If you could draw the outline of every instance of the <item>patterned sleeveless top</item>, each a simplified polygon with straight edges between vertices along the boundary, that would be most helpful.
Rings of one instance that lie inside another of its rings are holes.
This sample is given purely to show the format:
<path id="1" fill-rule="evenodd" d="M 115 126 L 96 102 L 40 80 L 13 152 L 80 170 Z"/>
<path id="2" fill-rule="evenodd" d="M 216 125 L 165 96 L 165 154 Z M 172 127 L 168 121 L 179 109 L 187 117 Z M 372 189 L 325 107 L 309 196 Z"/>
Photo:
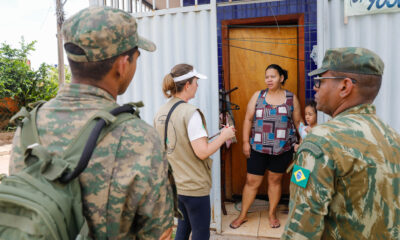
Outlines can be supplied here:
<path id="1" fill-rule="evenodd" d="M 273 155 L 279 155 L 291 149 L 293 144 L 297 141 L 296 132 L 292 117 L 293 108 L 293 94 L 289 91 L 285 90 L 286 102 L 280 105 L 274 106 L 267 103 L 265 99 L 268 89 L 261 91 L 256 103 L 255 110 L 251 132 L 251 137 L 250 142 L 252 149 L 258 152 Z"/>

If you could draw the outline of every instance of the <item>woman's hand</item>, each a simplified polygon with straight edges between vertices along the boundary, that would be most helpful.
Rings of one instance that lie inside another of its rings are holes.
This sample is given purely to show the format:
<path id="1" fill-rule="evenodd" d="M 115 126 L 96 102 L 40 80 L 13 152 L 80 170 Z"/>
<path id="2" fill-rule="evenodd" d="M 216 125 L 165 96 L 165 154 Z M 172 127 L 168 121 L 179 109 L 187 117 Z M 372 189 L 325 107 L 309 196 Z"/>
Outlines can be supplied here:
<path id="1" fill-rule="evenodd" d="M 218 137 L 213 141 L 209 143 L 207 137 L 203 137 L 192 141 L 191 142 L 192 147 L 197 157 L 203 160 L 207 159 L 210 155 L 214 153 L 229 139 L 234 138 L 236 129 L 232 126 L 225 126 L 221 131 Z"/>
<path id="2" fill-rule="evenodd" d="M 221 131 L 221 136 L 223 137 L 224 141 L 226 141 L 234 137 L 235 137 L 235 133 L 236 131 L 234 127 L 232 126 L 225 126 Z"/>
<path id="3" fill-rule="evenodd" d="M 246 158 L 250 158 L 250 149 L 251 151 L 250 143 L 248 142 L 244 142 L 243 145 L 243 152 L 246 157 Z"/>

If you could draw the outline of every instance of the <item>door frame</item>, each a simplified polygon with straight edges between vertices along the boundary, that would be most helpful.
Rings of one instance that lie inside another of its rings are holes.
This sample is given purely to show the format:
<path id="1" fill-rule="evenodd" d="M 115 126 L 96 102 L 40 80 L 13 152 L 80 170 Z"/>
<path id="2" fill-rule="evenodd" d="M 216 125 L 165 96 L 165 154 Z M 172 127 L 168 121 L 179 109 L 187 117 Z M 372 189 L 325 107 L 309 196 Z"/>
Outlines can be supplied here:
<path id="1" fill-rule="evenodd" d="M 298 70 L 298 77 L 297 75 L 298 82 L 296 95 L 298 96 L 300 102 L 302 115 L 304 119 L 305 95 L 305 55 L 304 48 L 305 50 L 304 39 L 304 14 L 292 14 L 288 15 L 284 15 L 263 17 L 253 18 L 239 19 L 225 20 L 221 21 L 222 50 L 223 76 L 224 86 L 225 90 L 231 89 L 230 82 L 230 69 L 229 36 L 229 28 L 233 25 L 276 25 L 277 22 L 280 25 L 288 25 L 293 24 L 298 25 L 297 30 L 298 42 L 298 49 L 297 58 L 301 60 L 297 60 Z M 232 199 L 232 157 L 231 150 L 224 150 L 222 153 L 222 161 L 225 163 L 220 165 L 225 167 L 224 171 L 225 179 L 221 179 L 225 186 L 221 186 L 225 189 L 225 197 L 228 199 Z"/>

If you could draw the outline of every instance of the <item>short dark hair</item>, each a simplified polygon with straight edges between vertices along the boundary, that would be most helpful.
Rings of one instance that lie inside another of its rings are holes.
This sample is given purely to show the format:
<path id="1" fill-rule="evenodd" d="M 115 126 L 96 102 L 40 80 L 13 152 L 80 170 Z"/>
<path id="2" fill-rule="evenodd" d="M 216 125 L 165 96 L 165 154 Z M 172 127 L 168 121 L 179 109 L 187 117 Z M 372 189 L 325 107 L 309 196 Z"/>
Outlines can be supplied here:
<path id="1" fill-rule="evenodd" d="M 353 73 L 343 72 L 330 71 L 331 74 L 336 77 L 340 76 L 344 76 L 353 79 L 357 81 L 355 84 L 359 91 L 359 94 L 362 99 L 369 101 L 373 101 L 376 97 L 379 92 L 381 85 L 382 80 L 382 76 L 378 75 L 364 74 Z"/>
<path id="2" fill-rule="evenodd" d="M 272 64 L 268 66 L 265 70 L 265 72 L 269 69 L 274 69 L 278 71 L 279 75 L 284 77 L 284 79 L 282 83 L 282 87 L 283 86 L 288 78 L 288 74 L 287 70 L 284 69 L 279 66 L 280 65 L 274 64 Z"/>
<path id="3" fill-rule="evenodd" d="M 317 113 L 316 102 L 314 100 L 310 100 L 306 103 L 305 107 L 309 107 L 313 108 L 314 112 Z"/>
<path id="4" fill-rule="evenodd" d="M 111 69 L 116 59 L 120 56 L 129 56 L 128 61 L 132 63 L 134 53 L 139 50 L 137 46 L 119 55 L 101 61 L 91 62 L 76 62 L 68 58 L 69 63 L 72 75 L 73 76 L 78 78 L 82 78 L 91 79 L 97 81 L 103 78 Z M 65 50 L 76 55 L 85 55 L 85 52 L 80 47 L 76 45 L 71 43 L 64 44 Z"/>

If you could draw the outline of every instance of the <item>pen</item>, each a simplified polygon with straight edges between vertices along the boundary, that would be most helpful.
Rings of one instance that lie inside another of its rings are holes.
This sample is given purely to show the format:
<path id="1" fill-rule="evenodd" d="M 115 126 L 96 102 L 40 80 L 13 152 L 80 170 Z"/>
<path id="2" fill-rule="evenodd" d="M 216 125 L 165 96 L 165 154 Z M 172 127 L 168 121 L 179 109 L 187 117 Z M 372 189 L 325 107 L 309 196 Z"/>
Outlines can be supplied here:
<path id="1" fill-rule="evenodd" d="M 215 134 L 208 138 L 210 140 L 215 137 L 219 135 L 220 134 L 222 129 L 228 126 L 226 125 L 222 125 L 222 128 Z"/>

